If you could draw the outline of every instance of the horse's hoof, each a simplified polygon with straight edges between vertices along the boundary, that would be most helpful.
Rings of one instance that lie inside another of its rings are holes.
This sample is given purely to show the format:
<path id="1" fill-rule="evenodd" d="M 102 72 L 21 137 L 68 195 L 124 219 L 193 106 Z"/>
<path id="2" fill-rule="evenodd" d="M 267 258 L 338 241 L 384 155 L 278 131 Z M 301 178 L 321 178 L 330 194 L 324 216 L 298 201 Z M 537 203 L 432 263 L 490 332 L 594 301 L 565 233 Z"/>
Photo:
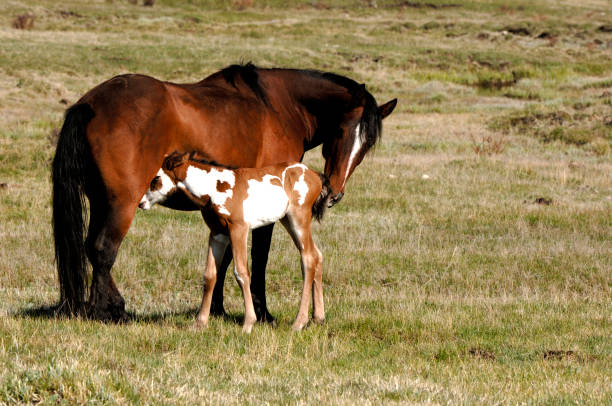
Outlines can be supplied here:
<path id="1" fill-rule="evenodd" d="M 276 319 L 269 313 L 267 309 L 265 309 L 259 313 L 257 313 L 257 321 L 259 321 L 271 325 L 272 327 L 276 327 L 277 325 Z"/>
<path id="2" fill-rule="evenodd" d="M 210 311 L 210 315 L 213 316 L 217 317 L 221 317 L 225 318 L 227 315 L 223 305 L 218 306 L 213 303 L 211 306 Z"/>
<path id="3" fill-rule="evenodd" d="M 90 305 L 86 311 L 86 316 L 87 318 L 103 322 L 109 322 L 114 323 L 121 324 L 129 322 L 130 318 L 123 306 L 110 306 L 110 305 L 105 308 Z"/>

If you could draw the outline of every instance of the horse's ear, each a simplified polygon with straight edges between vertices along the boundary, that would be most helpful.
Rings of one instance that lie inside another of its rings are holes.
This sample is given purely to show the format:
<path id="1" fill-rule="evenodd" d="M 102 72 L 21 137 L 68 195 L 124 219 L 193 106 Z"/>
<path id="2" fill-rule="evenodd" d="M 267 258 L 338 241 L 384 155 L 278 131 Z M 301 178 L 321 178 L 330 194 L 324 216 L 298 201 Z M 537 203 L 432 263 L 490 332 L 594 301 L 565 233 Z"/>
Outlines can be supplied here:
<path id="1" fill-rule="evenodd" d="M 392 113 L 397 104 L 397 99 L 394 99 L 378 107 L 378 111 L 380 116 L 382 120 L 383 119 Z"/>

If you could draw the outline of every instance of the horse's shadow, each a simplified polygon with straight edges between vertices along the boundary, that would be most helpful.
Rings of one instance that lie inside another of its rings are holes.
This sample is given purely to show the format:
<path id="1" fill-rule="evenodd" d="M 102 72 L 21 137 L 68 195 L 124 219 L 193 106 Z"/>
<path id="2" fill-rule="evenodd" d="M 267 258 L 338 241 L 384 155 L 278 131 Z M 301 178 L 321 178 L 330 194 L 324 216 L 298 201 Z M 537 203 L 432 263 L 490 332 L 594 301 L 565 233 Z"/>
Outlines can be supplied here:
<path id="1" fill-rule="evenodd" d="M 99 320 L 93 319 L 83 316 L 75 316 L 81 319 L 95 321 L 108 324 L 145 324 L 174 325 L 178 327 L 186 327 L 193 324 L 198 308 L 179 311 L 157 312 L 144 314 L 128 311 L 126 320 L 121 320 L 120 322 L 109 320 Z M 68 317 L 60 308 L 58 305 L 42 305 L 37 307 L 18 310 L 13 316 L 20 318 L 39 319 L 67 319 Z M 221 315 L 211 315 L 211 317 L 218 318 L 236 324 L 243 324 L 244 316 L 230 313 L 225 313 Z"/>

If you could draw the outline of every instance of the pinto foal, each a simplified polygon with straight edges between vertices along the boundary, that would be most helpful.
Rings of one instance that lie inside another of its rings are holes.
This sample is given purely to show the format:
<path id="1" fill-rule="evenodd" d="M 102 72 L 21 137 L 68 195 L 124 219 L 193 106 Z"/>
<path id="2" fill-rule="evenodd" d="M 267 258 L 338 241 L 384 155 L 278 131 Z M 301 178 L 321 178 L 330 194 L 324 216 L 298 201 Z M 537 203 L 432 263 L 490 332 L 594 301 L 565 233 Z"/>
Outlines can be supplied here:
<path id="1" fill-rule="evenodd" d="M 205 221 L 210 229 L 208 258 L 205 272 L 202 304 L 196 319 L 196 325 L 205 326 L 208 322 L 213 291 L 217 277 L 217 265 L 221 263 L 227 245 L 231 243 L 235 267 L 234 274 L 243 294 L 245 309 L 243 331 L 250 332 L 256 319 L 250 288 L 250 275 L 247 263 L 247 246 L 248 230 L 280 221 L 291 236 L 300 253 L 304 282 L 300 306 L 293 326 L 293 330 L 300 330 L 307 324 L 310 299 L 313 288 L 313 319 L 317 322 L 324 321 L 324 310 L 322 290 L 322 255 L 314 243 L 311 233 L 311 220 L 313 216 L 319 221 L 329 202 L 331 189 L 326 178 L 301 163 L 282 164 L 260 168 L 227 169 L 196 157 L 196 153 L 181 153 L 175 152 L 166 158 L 156 176 L 151 182 L 149 189 L 140 201 L 139 207 L 146 210 L 163 201 L 178 189 L 184 192 L 201 210 Z"/>

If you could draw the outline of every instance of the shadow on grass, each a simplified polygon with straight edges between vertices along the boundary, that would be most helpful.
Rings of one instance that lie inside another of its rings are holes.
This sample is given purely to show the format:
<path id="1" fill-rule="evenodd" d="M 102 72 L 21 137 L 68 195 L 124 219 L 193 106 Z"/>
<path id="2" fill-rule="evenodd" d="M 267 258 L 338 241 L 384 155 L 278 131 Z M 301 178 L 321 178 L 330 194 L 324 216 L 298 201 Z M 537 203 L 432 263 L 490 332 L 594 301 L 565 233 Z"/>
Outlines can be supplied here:
<path id="1" fill-rule="evenodd" d="M 68 315 L 58 304 L 54 305 L 42 305 L 37 307 L 18 310 L 13 315 L 19 318 L 42 319 L 64 319 L 75 318 L 111 324 L 130 324 L 134 323 L 167 325 L 172 324 L 179 326 L 188 325 L 194 322 L 198 309 L 197 308 L 180 311 L 173 311 L 143 314 L 131 312 L 127 312 L 127 319 L 119 321 L 107 320 L 98 320 L 81 315 L 73 316 Z M 211 317 L 218 318 L 222 318 L 224 321 L 236 324 L 242 324 L 244 317 L 241 315 L 225 313 L 221 315 L 211 315 Z"/>

